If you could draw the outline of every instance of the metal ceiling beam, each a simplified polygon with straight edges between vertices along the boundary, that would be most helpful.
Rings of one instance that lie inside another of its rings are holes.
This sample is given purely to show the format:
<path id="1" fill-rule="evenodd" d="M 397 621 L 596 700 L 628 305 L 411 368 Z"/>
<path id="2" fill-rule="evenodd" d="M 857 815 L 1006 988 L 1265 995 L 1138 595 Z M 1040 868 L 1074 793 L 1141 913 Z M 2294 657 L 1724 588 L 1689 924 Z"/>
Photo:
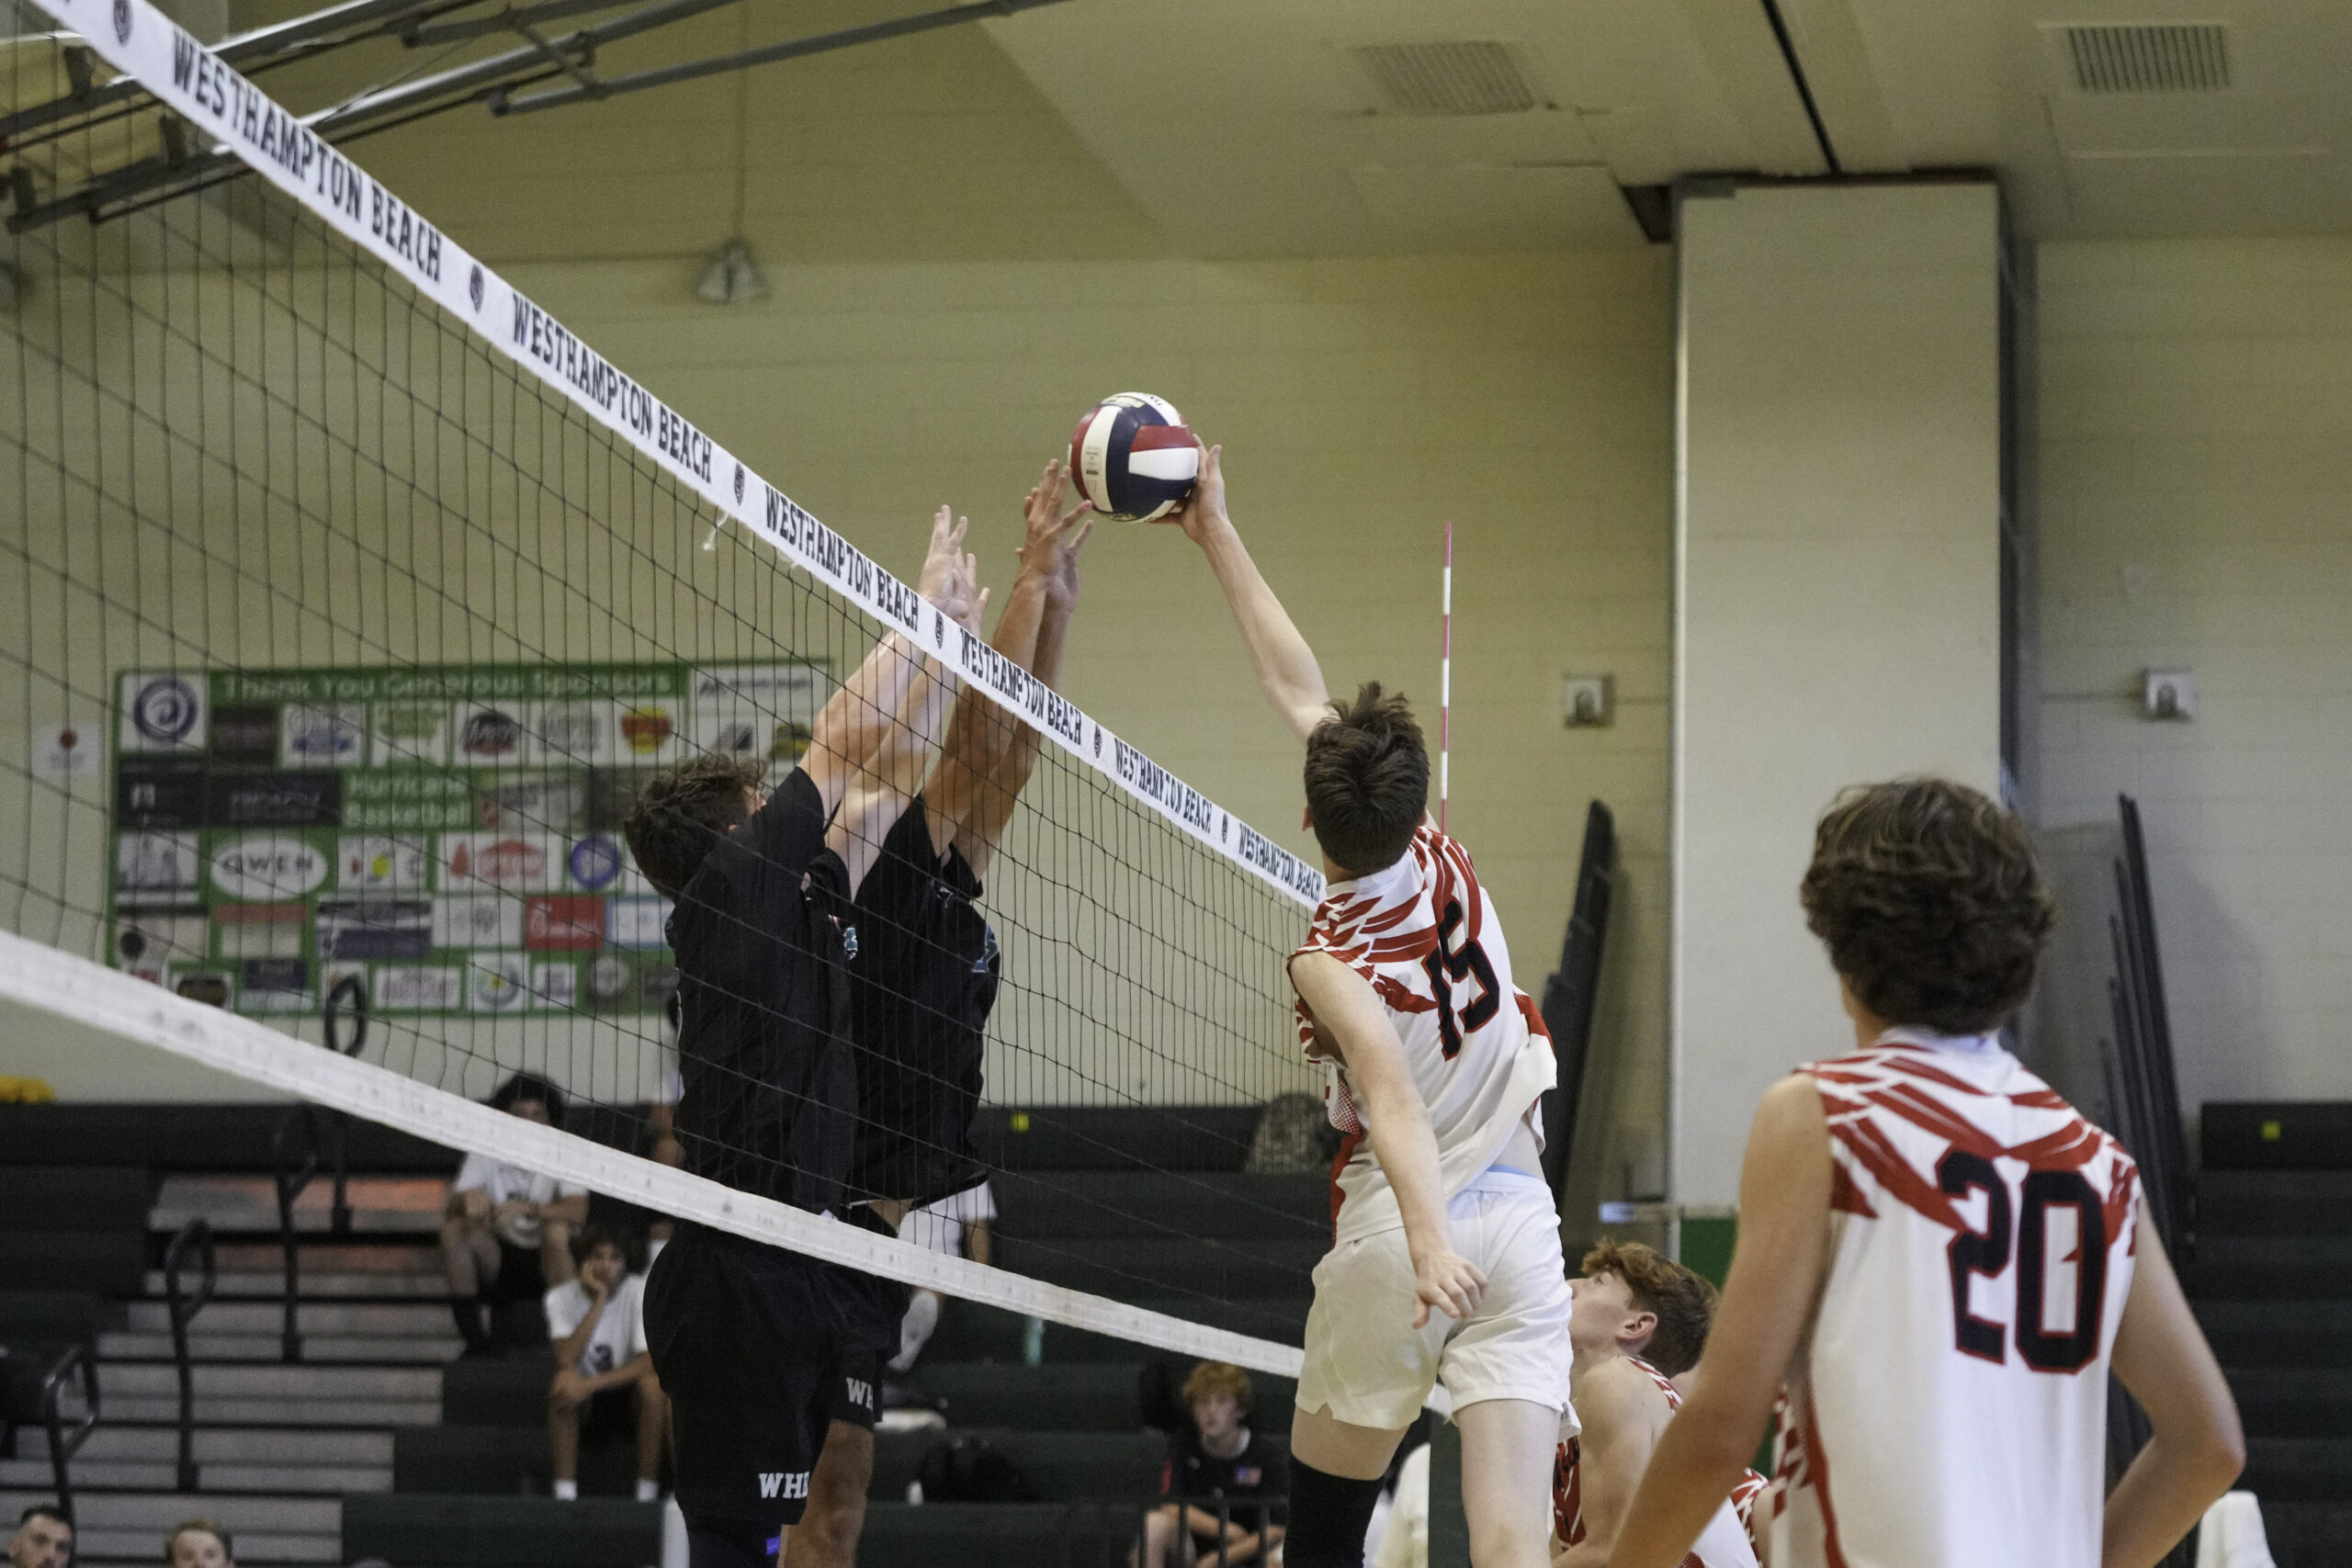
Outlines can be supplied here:
<path id="1" fill-rule="evenodd" d="M 921 14 L 797 39 L 700 61 L 638 71 L 612 78 L 509 99 L 503 93 L 491 95 L 490 105 L 494 114 L 524 113 L 616 96 L 962 24 L 988 17 L 1004 17 L 1064 0 L 982 0 Z"/>
<path id="2" fill-rule="evenodd" d="M 224 61 L 242 68 L 347 28 L 365 28 L 382 31 L 382 24 L 432 10 L 457 8 L 447 2 L 436 6 L 428 0 L 346 0 L 343 3 L 290 21 L 231 38 L 212 47 Z M 119 75 L 105 83 L 0 118 L 0 142 L 13 143 L 22 133 L 141 96 L 144 90 L 136 78 Z"/>

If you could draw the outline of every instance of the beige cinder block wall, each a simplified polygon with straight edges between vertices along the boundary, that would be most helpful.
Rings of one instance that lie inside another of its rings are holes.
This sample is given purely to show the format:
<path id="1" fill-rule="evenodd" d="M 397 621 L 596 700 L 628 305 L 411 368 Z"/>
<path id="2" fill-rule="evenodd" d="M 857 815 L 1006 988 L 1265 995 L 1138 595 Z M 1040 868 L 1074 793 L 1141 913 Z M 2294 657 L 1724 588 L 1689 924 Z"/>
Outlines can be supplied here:
<path id="1" fill-rule="evenodd" d="M 2352 509 L 2347 508 L 2344 455 L 2352 441 L 2352 243 L 2339 239 L 2058 243 L 2041 246 L 2041 413 L 2042 820 L 2051 828 L 2114 821 L 2119 791 L 2141 801 L 2185 1104 L 2213 1099 L 2348 1097 L 2352 1083 L 2352 815 L 2345 809 L 2346 766 L 2352 760 Z M 2192 722 L 2155 724 L 2141 717 L 2141 671 L 2177 664 L 2197 674 L 2199 707 Z"/>

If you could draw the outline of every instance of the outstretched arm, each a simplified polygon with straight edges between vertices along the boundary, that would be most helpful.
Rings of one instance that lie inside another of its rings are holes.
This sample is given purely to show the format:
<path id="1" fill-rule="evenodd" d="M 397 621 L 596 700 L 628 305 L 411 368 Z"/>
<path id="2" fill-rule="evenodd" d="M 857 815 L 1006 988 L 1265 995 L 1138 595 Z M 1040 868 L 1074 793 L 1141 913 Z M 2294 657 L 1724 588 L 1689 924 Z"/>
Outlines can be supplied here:
<path id="1" fill-rule="evenodd" d="M 1690 1396 L 1660 1437 L 1609 1557 L 1612 1568 L 1676 1568 L 1736 1484 L 1765 1427 L 1792 1359 L 1801 1343 L 1826 1266 L 1832 1164 L 1826 1122 L 1812 1078 L 1793 1074 L 1768 1091 L 1753 1122 L 1741 1179 L 1739 1235 L 1723 1296 Z"/>
<path id="2" fill-rule="evenodd" d="M 1238 623 L 1261 687 L 1270 702 L 1302 744 L 1329 715 L 1329 695 L 1315 655 L 1254 564 L 1227 513 L 1220 446 L 1203 448 L 1195 491 L 1184 505 L 1160 521 L 1178 525 L 1206 554 Z"/>
<path id="3" fill-rule="evenodd" d="M 937 798 L 942 808 L 931 818 L 935 851 L 943 855 L 952 841 L 976 875 L 984 875 L 1035 761 L 1040 741 L 1035 730 L 977 693 L 958 705 L 944 758 L 926 803 Z M 1069 625 L 1080 593 L 1076 558 L 1096 525 L 1085 502 L 1065 511 L 1061 503 L 1069 474 L 1064 465 L 1055 460 L 1025 501 L 1026 530 L 1018 579 L 991 646 L 1050 687 L 1057 685 Z"/>
<path id="4" fill-rule="evenodd" d="M 1435 1136 L 1395 1031 L 1370 984 L 1334 955 L 1312 950 L 1294 956 L 1289 966 L 1294 987 L 1321 1032 L 1329 1037 L 1345 1062 L 1375 1155 L 1397 1198 L 1416 1278 L 1417 1314 L 1412 1327 L 1423 1327 L 1432 1308 L 1462 1320 L 1475 1310 L 1487 1285 L 1483 1273 L 1453 1249 Z"/>
<path id="5" fill-rule="evenodd" d="M 1622 1359 L 1597 1368 L 1586 1377 L 1575 1401 L 1580 1423 L 1580 1516 L 1585 1530 L 1584 1540 L 1555 1555 L 1552 1568 L 1605 1568 L 1626 1507 L 1651 1456 L 1657 1436 L 1648 1402 L 1659 1397 L 1645 1374 Z"/>
<path id="6" fill-rule="evenodd" d="M 870 760 L 897 719 L 921 665 L 921 655 L 901 633 L 887 636 L 828 702 L 816 719 L 801 766 L 818 789 L 825 819 L 830 823 L 854 777 Z M 926 562 L 917 589 L 923 598 L 937 602 L 951 573 L 963 559 L 960 547 L 966 525 L 954 522 L 950 509 L 943 506 L 933 520 Z"/>
<path id="7" fill-rule="evenodd" d="M 938 744 L 953 687 L 944 671 L 926 658 L 904 695 L 895 722 L 880 739 L 849 788 L 840 811 L 827 829 L 827 844 L 844 863 L 853 897 L 877 856 L 884 841 L 921 785 Z M 967 630 L 978 628 L 989 595 L 976 587 L 976 562 L 957 551 L 942 584 L 927 597 Z M 959 523 L 950 537 L 960 541 L 964 526 Z"/>

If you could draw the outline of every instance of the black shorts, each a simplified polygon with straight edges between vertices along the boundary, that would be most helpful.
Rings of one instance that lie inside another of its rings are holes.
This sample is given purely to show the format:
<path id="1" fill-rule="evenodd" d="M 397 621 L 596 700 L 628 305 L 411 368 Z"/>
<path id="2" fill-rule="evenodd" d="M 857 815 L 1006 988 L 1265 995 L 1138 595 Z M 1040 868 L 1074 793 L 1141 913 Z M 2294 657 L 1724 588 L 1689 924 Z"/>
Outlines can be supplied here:
<path id="1" fill-rule="evenodd" d="M 806 1506 L 808 1484 L 831 1420 L 875 1425 L 881 1363 L 895 1351 L 908 1293 L 903 1286 L 695 1225 L 683 1224 L 649 1275 L 644 1292 L 645 1330 L 656 1373 L 671 1403 L 677 1500 L 690 1525 L 699 1528 L 766 1529 L 798 1522 Z"/>
<path id="2" fill-rule="evenodd" d="M 580 1446 L 583 1450 L 595 1449 L 609 1443 L 633 1442 L 638 1426 L 638 1395 L 635 1384 L 602 1389 L 578 1408 Z"/>

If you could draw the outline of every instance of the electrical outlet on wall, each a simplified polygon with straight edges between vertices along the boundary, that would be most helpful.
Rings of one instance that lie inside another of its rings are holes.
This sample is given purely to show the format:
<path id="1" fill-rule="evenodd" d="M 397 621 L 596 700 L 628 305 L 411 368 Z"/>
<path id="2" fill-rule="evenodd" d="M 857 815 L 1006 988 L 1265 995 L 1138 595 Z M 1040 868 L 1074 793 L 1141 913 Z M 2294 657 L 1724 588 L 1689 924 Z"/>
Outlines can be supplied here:
<path id="1" fill-rule="evenodd" d="M 1563 723 L 1568 727 L 1598 727 L 1611 724 L 1613 715 L 1613 677 L 1609 673 L 1589 674 L 1571 674 L 1565 677 L 1563 691 Z"/>
<path id="2" fill-rule="evenodd" d="M 2196 710 L 2197 695 L 2195 677 L 2190 670 L 2177 668 L 2151 668 L 2143 671 L 2143 717 L 2162 721 L 2185 721 L 2193 717 Z"/>

